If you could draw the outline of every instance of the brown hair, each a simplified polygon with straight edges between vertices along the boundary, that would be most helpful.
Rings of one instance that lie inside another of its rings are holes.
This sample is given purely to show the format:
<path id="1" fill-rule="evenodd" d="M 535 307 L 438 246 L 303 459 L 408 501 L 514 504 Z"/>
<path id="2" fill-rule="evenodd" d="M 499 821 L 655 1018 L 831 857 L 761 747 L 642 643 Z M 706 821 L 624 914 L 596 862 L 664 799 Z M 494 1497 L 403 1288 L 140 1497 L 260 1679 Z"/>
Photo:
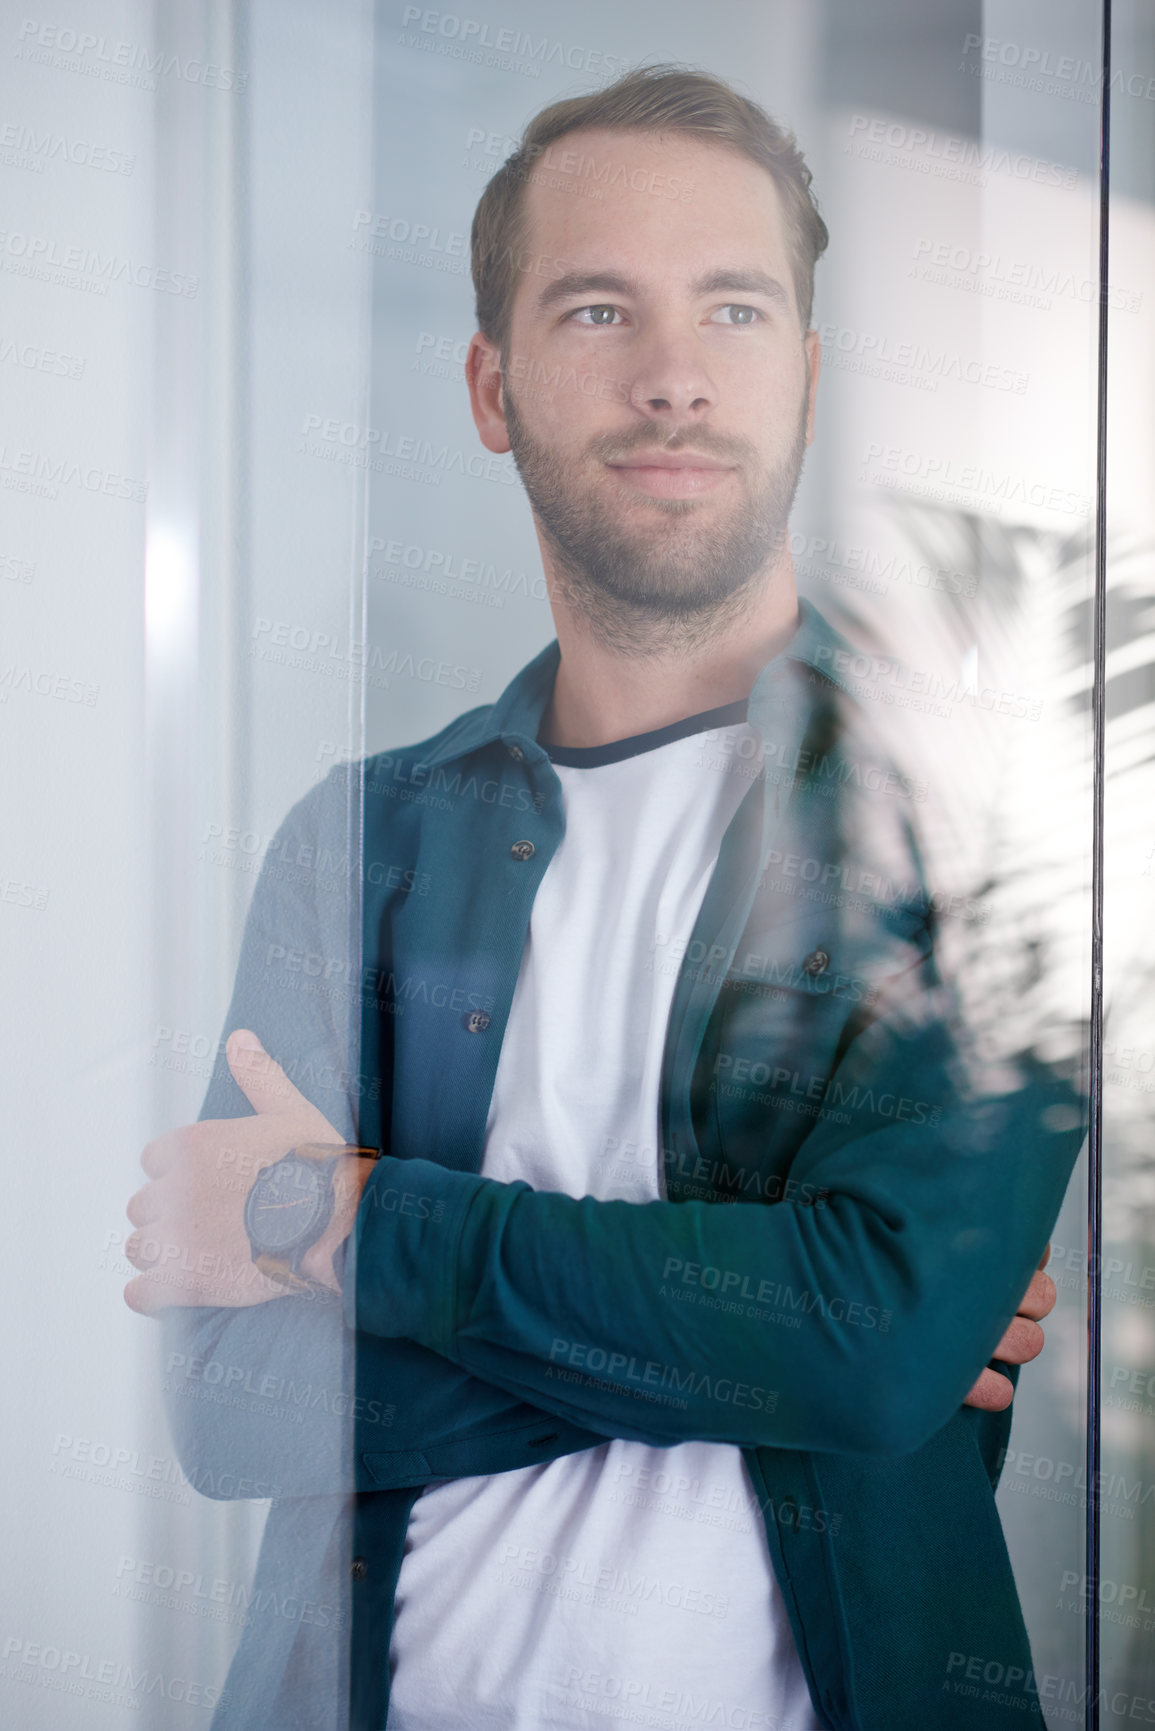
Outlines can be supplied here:
<path id="1" fill-rule="evenodd" d="M 581 129 L 601 128 L 625 132 L 675 133 L 726 146 L 748 157 L 771 174 L 781 196 L 791 249 L 795 293 L 804 329 L 810 321 L 815 263 L 828 243 L 828 232 L 811 191 L 812 176 L 792 134 L 777 124 L 760 106 L 711 74 L 665 65 L 634 68 L 612 84 L 589 95 L 559 101 L 542 110 L 528 124 L 517 149 L 490 180 L 478 204 L 471 230 L 472 270 L 479 328 L 504 352 L 507 347 L 513 300 L 522 267 L 526 190 L 536 158 L 560 137 Z"/>

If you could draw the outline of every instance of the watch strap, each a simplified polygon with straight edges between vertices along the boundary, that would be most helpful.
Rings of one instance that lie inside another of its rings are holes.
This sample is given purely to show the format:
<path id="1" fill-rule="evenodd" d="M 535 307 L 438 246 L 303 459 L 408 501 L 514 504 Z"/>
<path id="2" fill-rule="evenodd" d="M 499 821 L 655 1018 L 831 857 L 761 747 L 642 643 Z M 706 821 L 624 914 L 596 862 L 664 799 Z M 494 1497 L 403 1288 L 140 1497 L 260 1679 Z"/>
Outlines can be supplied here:
<path id="1" fill-rule="evenodd" d="M 304 1159 L 320 1161 L 345 1155 L 379 1159 L 382 1150 L 351 1144 L 303 1143 L 296 1145 L 288 1152 Z"/>
<path id="2" fill-rule="evenodd" d="M 290 1291 L 302 1295 L 306 1293 L 321 1295 L 328 1300 L 338 1299 L 341 1295 L 323 1283 L 294 1271 L 287 1260 L 263 1254 L 254 1259 L 254 1265 L 261 1274 Z"/>

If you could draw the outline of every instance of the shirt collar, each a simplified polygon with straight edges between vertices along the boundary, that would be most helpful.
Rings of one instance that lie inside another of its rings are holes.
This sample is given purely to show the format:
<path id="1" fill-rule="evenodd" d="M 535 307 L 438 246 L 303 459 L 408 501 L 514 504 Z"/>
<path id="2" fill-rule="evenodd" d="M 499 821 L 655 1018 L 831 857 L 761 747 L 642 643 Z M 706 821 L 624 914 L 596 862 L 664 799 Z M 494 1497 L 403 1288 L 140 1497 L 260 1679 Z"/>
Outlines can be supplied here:
<path id="1" fill-rule="evenodd" d="M 849 649 L 850 645 L 807 599 L 800 597 L 798 622 L 794 635 L 779 653 L 765 665 L 755 680 L 749 697 L 748 719 L 765 737 L 781 728 L 783 693 L 783 677 L 791 663 L 799 664 L 837 686 L 844 686 L 834 671 L 836 651 Z"/>
<path id="2" fill-rule="evenodd" d="M 426 759 L 431 766 L 448 762 L 498 741 L 515 748 L 526 758 L 548 760 L 537 740 L 540 725 L 551 696 L 560 660 L 560 650 L 556 638 L 515 675 L 495 703 L 472 711 L 448 730 L 439 747 Z"/>
<path id="3" fill-rule="evenodd" d="M 516 674 L 494 704 L 471 711 L 448 729 L 438 748 L 425 760 L 431 766 L 444 764 L 499 741 L 522 759 L 549 761 L 537 738 L 541 722 L 550 699 L 561 657 L 556 639 Z M 837 685 L 841 683 L 832 671 L 835 650 L 849 646 L 809 601 L 800 597 L 798 626 L 788 643 L 759 673 L 749 697 L 749 719 L 763 734 L 779 720 L 781 676 L 789 662 L 799 662 Z"/>

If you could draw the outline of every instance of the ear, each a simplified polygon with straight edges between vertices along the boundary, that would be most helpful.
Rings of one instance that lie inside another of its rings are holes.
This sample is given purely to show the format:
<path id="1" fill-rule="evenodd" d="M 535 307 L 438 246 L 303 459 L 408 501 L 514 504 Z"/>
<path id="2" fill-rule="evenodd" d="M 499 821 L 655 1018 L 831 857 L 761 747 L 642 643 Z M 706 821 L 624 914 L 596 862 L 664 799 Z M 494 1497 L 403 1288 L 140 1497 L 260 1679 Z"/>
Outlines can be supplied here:
<path id="1" fill-rule="evenodd" d="M 817 331 L 811 327 L 804 339 L 804 348 L 809 375 L 808 388 L 808 406 L 806 426 L 806 444 L 808 448 L 813 441 L 817 387 L 819 378 L 821 350 L 819 337 Z"/>
<path id="2" fill-rule="evenodd" d="M 491 452 L 502 455 L 511 449 L 505 420 L 501 356 L 495 344 L 480 332 L 474 335 L 467 354 L 465 370 L 473 418 L 483 445 Z"/>

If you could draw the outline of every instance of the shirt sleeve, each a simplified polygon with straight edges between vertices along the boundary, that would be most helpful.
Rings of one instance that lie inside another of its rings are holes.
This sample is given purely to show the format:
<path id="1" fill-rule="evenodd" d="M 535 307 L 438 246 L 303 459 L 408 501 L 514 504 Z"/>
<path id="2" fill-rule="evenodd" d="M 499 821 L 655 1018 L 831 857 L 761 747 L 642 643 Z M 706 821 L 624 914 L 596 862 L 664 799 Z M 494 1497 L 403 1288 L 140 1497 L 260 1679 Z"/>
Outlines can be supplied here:
<path id="1" fill-rule="evenodd" d="M 362 1329 L 409 1337 L 480 1377 L 603 1434 L 667 1445 L 690 1438 L 804 1450 L 899 1455 L 918 1449 L 953 1416 L 1015 1313 L 1055 1219 L 1083 1136 L 1081 1100 L 1044 1068 L 1025 1062 L 1003 1091 L 967 1085 L 932 989 L 912 991 L 908 980 L 902 1006 L 885 1007 L 852 1040 L 832 1078 L 844 1100 L 917 1082 L 922 1096 L 946 1103 L 937 1123 L 865 1123 L 863 1112 L 833 1113 L 817 1122 L 795 1156 L 793 1200 L 736 1203 L 578 1199 L 454 1171 L 424 1159 L 379 1161 L 358 1213 L 347 1302 Z"/>
<path id="2" fill-rule="evenodd" d="M 378 1453 L 401 1482 L 420 1483 L 436 1474 L 445 1450 L 466 1451 L 473 1471 L 499 1470 L 509 1464 L 509 1434 L 552 1435 L 532 1458 L 547 1458 L 601 1441 L 577 1426 L 543 1428 L 541 1411 L 515 1394 L 484 1382 L 407 1339 L 376 1340 L 360 1353 L 339 1301 L 301 1294 L 246 1307 L 169 1307 L 161 1313 L 163 1393 L 178 1460 L 194 1488 L 213 1498 L 280 1499 L 380 1488 L 383 1470 L 367 1475 L 363 1457 Z M 358 791 L 355 771 L 336 769 L 293 809 L 268 850 L 249 910 L 225 1032 L 251 1027 L 301 1091 L 348 1141 L 356 1141 L 360 1095 L 371 1083 L 359 1073 L 359 854 L 349 846 Z M 228 1067 L 222 1048 L 200 1117 L 227 1120 L 252 1114 Z"/>

